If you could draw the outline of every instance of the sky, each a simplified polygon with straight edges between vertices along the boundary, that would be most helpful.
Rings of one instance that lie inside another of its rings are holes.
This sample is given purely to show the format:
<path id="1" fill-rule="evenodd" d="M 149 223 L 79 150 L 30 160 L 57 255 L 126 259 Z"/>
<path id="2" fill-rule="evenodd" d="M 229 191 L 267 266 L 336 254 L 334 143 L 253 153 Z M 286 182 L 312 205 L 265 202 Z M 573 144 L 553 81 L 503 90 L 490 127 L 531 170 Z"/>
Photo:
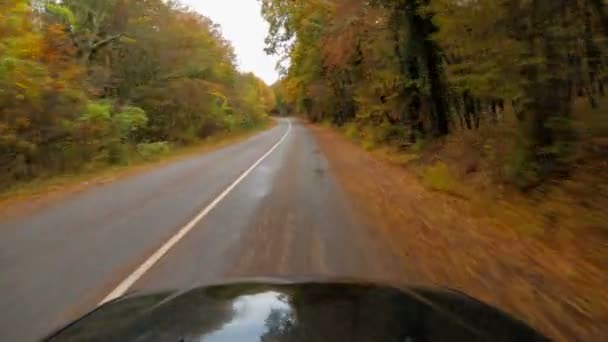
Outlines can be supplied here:
<path id="1" fill-rule="evenodd" d="M 182 0 L 181 2 L 211 19 L 222 27 L 223 36 L 232 43 L 236 53 L 240 71 L 253 73 L 270 85 L 278 79 L 278 72 L 274 69 L 277 61 L 276 56 L 268 56 L 264 51 L 265 44 L 264 40 L 268 31 L 268 25 L 261 15 L 261 5 L 258 0 Z"/>

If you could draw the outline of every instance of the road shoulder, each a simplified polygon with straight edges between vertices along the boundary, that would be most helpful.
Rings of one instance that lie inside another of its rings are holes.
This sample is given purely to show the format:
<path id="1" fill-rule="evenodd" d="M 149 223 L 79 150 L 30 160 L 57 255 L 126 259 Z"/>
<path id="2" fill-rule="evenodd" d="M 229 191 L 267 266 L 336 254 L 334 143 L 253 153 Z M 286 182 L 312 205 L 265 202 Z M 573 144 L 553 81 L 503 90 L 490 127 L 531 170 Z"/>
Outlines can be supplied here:
<path id="1" fill-rule="evenodd" d="M 549 244 L 533 236 L 524 234 L 485 212 L 465 199 L 429 190 L 422 185 L 417 176 L 406 169 L 376 158 L 331 128 L 310 125 L 339 183 L 351 198 L 357 210 L 366 215 L 396 255 L 400 256 L 411 279 L 418 284 L 455 288 L 512 313 L 557 340 L 598 340 L 608 334 L 608 293 L 603 289 L 608 277 L 604 270 L 606 266 L 572 253 L 561 245 Z"/>

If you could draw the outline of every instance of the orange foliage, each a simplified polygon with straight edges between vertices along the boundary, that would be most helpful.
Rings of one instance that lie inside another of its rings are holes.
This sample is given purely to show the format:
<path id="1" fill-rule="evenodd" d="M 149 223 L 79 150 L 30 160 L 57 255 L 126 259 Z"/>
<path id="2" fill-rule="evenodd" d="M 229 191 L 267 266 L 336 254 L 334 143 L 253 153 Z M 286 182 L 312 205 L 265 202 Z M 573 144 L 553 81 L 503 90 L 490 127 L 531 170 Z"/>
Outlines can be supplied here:
<path id="1" fill-rule="evenodd" d="M 379 9 L 366 7 L 361 0 L 339 0 L 335 2 L 332 20 L 332 24 L 329 28 L 329 32 L 323 37 L 322 44 L 322 52 L 324 56 L 324 65 L 328 67 L 337 67 L 349 65 L 360 48 L 360 44 L 368 38 L 370 33 L 381 19 L 382 13 Z"/>

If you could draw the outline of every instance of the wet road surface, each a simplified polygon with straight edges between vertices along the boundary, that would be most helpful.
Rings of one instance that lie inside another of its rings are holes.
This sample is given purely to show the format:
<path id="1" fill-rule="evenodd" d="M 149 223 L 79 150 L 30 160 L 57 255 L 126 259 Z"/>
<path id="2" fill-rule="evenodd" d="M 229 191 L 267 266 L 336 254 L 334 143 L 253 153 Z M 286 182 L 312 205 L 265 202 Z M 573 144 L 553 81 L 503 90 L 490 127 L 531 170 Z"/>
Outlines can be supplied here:
<path id="1" fill-rule="evenodd" d="M 32 213 L 0 223 L 0 341 L 27 341 L 39 339 L 52 330 L 92 309 L 130 277 L 133 281 L 123 290 L 134 291 L 154 291 L 164 289 L 180 289 L 237 278 L 256 277 L 322 276 L 386 279 L 399 272 L 398 262 L 367 223 L 355 212 L 333 176 L 323 153 L 306 127 L 292 119 L 282 119 L 276 127 L 247 140 L 225 148 L 170 164 L 142 174 L 91 189 Z M 186 234 L 150 264 L 150 258 L 188 224 L 192 224 Z M 200 220 L 192 220 L 211 207 Z"/>

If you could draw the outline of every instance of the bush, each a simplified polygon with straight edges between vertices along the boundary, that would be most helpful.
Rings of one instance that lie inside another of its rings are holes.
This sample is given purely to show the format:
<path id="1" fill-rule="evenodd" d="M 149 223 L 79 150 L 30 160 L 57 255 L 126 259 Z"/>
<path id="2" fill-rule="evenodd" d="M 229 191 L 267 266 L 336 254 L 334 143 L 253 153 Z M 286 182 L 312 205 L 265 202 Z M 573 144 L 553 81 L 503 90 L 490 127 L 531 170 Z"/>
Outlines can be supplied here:
<path id="1" fill-rule="evenodd" d="M 360 139 L 360 134 L 358 125 L 354 122 L 350 122 L 344 125 L 344 131 L 346 135 L 349 139 L 356 140 Z"/>
<path id="2" fill-rule="evenodd" d="M 362 144 L 364 149 L 369 150 L 375 149 L 379 145 L 385 144 L 391 141 L 396 134 L 397 130 L 396 126 L 391 124 L 387 121 L 383 121 L 383 122 L 376 126 L 372 125 L 366 125 L 363 130 L 362 137 Z"/>
<path id="3" fill-rule="evenodd" d="M 373 133 L 373 139 L 379 144 L 401 139 L 405 136 L 403 126 L 396 124 L 392 124 L 385 119 L 381 124 L 374 128 Z"/>
<path id="4" fill-rule="evenodd" d="M 451 193 L 455 193 L 455 182 L 449 169 L 447 165 L 443 162 L 439 161 L 433 165 L 428 167 L 423 170 L 421 175 L 424 183 L 428 187 L 434 190 L 446 192 Z"/>
<path id="5" fill-rule="evenodd" d="M 113 120 L 119 131 L 121 138 L 130 138 L 131 134 L 146 126 L 148 121 L 148 116 L 147 118 L 146 113 L 142 108 L 130 106 L 126 106 L 121 109 L 122 110 L 113 116 Z"/>
<path id="6" fill-rule="evenodd" d="M 148 143 L 137 144 L 137 150 L 138 154 L 145 160 L 153 160 L 167 154 L 171 151 L 171 147 L 170 143 L 165 141 Z"/>
<path id="7" fill-rule="evenodd" d="M 113 165 L 124 165 L 128 163 L 129 159 L 129 148 L 130 146 L 120 142 L 121 141 L 115 141 L 117 142 L 110 143 L 108 147 L 108 162 Z"/>
<path id="8" fill-rule="evenodd" d="M 361 144 L 364 150 L 368 151 L 372 151 L 373 150 L 377 147 L 377 145 L 372 139 L 365 137 L 367 138 L 364 138 Z"/>
<path id="9" fill-rule="evenodd" d="M 520 145 L 518 145 L 508 157 L 504 168 L 507 181 L 513 184 L 521 190 L 526 190 L 539 184 L 542 179 L 540 166 L 536 160 L 534 154 L 530 148 Z"/>
<path id="10" fill-rule="evenodd" d="M 85 111 L 81 116 L 81 120 L 92 123 L 105 123 L 110 121 L 111 117 L 111 104 L 107 102 L 94 102 L 90 101 L 85 107 Z"/>

